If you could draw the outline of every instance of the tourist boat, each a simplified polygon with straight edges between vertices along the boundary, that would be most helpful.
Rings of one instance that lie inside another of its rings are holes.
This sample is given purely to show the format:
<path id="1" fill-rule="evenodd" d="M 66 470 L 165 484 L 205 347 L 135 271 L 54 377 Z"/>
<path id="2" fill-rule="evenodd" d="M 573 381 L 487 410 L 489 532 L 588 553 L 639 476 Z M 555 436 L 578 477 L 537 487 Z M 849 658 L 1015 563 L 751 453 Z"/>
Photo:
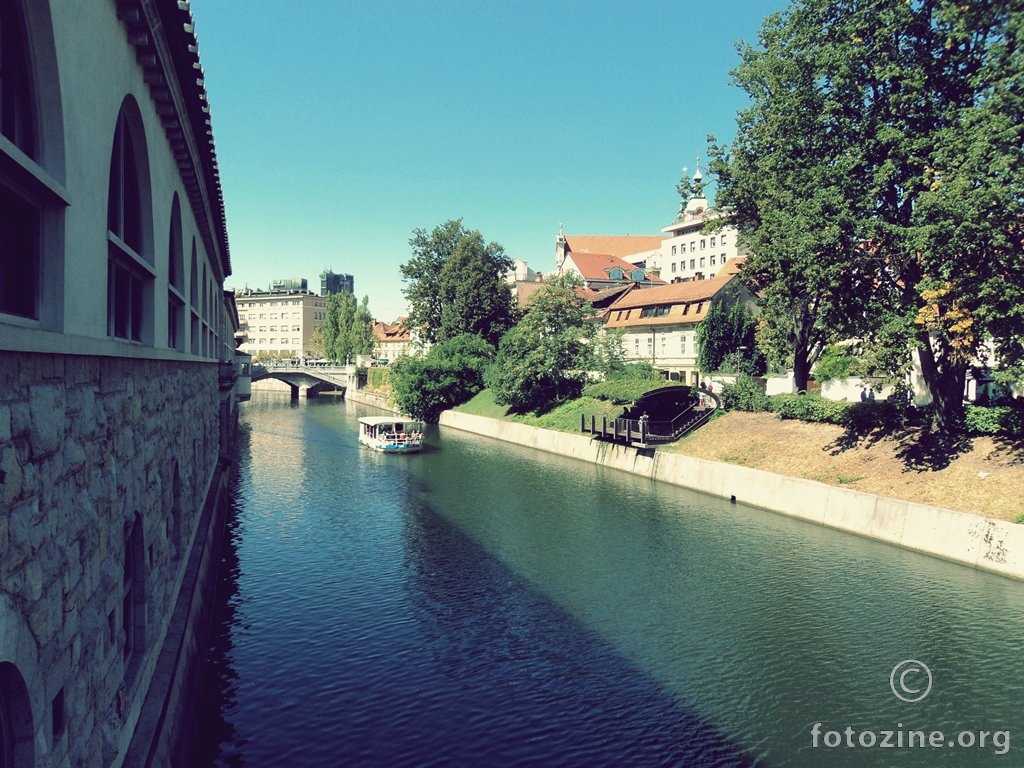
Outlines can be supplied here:
<path id="1" fill-rule="evenodd" d="M 388 453 L 410 453 L 422 451 L 423 422 L 398 418 L 391 416 L 365 416 L 359 418 L 359 442 L 378 451 Z"/>

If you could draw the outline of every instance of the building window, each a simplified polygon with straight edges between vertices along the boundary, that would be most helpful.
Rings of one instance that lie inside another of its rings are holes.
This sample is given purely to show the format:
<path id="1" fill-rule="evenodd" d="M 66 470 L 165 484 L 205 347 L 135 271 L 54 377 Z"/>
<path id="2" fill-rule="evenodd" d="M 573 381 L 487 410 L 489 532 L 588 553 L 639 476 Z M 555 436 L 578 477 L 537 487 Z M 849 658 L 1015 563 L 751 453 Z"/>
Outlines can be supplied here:
<path id="1" fill-rule="evenodd" d="M 667 316 L 669 313 L 670 307 L 667 305 L 644 307 L 641 312 L 641 317 L 660 317 Z"/>
<path id="2" fill-rule="evenodd" d="M 691 241 L 690 244 L 690 251 L 695 253 L 696 249 L 696 241 Z"/>
<path id="3" fill-rule="evenodd" d="M 139 146 L 128 118 L 126 108 L 122 108 L 118 118 L 111 157 L 108 197 L 108 271 L 107 314 L 108 336 L 138 342 L 149 341 L 150 321 L 147 310 L 152 300 L 153 269 L 144 257 L 143 232 L 143 205 L 139 161 Z"/>
<path id="4" fill-rule="evenodd" d="M 690 259 L 689 264 L 689 268 L 690 270 L 694 270 L 696 266 L 695 263 L 695 259 Z"/>
<path id="5" fill-rule="evenodd" d="M 717 257 L 715 255 L 711 255 L 710 258 L 710 264 L 711 266 L 715 266 Z"/>
<path id="6" fill-rule="evenodd" d="M 704 268 L 706 265 L 706 257 L 701 257 L 700 260 L 700 267 Z"/>
<path id="7" fill-rule="evenodd" d="M 705 250 L 706 248 L 706 239 L 701 239 L 700 242 L 700 246 L 701 250 Z"/>
<path id="8" fill-rule="evenodd" d="M 673 256 L 677 255 L 677 245 L 673 245 L 672 247 L 672 251 L 671 251 Z"/>
<path id="9" fill-rule="evenodd" d="M 710 247 L 714 248 L 715 246 L 716 248 L 716 237 L 712 236 L 710 239 Z"/>
<path id="10" fill-rule="evenodd" d="M 676 262 L 672 262 L 671 267 L 671 272 L 675 274 L 677 270 L 677 266 Z"/>
<path id="11" fill-rule="evenodd" d="M 35 116 L 32 108 L 33 98 L 24 23 L 17 3 L 10 0 L 0 0 L 0 132 L 29 157 L 35 159 Z"/>
<path id="12" fill-rule="evenodd" d="M 38 320 L 40 245 L 39 237 L 40 213 L 36 206 L 4 187 L 0 176 L 0 312 Z M 32 88 L 24 24 L 17 1 L 0 0 L 0 133 L 30 159 L 35 159 L 36 116 L 33 110 Z"/>
<path id="13" fill-rule="evenodd" d="M 639 338 L 634 338 L 634 352 L 635 356 L 639 356 L 640 352 L 640 342 Z"/>
<path id="14" fill-rule="evenodd" d="M 680 354 L 685 356 L 687 353 L 687 338 L 685 334 L 680 334 Z"/>
<path id="15" fill-rule="evenodd" d="M 720 237 L 720 243 L 723 247 L 726 243 L 726 236 L 723 232 Z"/>
<path id="16" fill-rule="evenodd" d="M 40 242 L 40 213 L 38 209 L 0 186 L 0 312 L 38 320 Z"/>
<path id="17" fill-rule="evenodd" d="M 183 352 L 185 343 L 184 323 L 185 319 L 184 274 L 180 203 L 176 192 L 172 204 L 168 251 L 168 329 L 167 344 L 168 348 Z"/>

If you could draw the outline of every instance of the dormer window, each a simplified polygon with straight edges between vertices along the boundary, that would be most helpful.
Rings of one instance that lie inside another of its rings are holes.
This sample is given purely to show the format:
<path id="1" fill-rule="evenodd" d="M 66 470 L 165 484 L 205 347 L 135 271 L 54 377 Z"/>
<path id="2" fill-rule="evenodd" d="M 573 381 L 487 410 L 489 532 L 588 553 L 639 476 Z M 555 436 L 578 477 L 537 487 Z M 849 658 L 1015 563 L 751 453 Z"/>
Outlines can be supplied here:
<path id="1" fill-rule="evenodd" d="M 622 280 L 624 277 L 624 271 L 618 267 L 614 267 L 609 270 L 608 275 L 611 280 Z"/>
<path id="2" fill-rule="evenodd" d="M 638 269 L 631 271 L 631 277 L 632 281 L 637 282 L 641 282 L 645 280 L 646 276 L 643 270 Z"/>

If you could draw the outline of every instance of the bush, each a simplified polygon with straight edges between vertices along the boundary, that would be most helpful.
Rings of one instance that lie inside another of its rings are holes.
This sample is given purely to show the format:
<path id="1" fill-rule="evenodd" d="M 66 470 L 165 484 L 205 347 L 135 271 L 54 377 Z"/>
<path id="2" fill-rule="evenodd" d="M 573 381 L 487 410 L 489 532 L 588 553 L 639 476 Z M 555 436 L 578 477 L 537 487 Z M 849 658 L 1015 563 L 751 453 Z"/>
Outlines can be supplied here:
<path id="1" fill-rule="evenodd" d="M 740 375 L 734 384 L 725 384 L 718 395 L 723 408 L 730 410 L 757 412 L 769 410 L 769 399 L 765 394 L 761 385 L 753 378 L 747 375 Z"/>
<path id="2" fill-rule="evenodd" d="M 583 395 L 620 404 L 634 402 L 647 392 L 672 384 L 656 374 L 649 364 L 630 365 L 601 381 L 587 385 L 583 391 Z"/>
<path id="3" fill-rule="evenodd" d="M 991 435 L 1024 436 L 1024 408 L 1017 406 L 1000 406 L 988 407 L 967 405 L 965 409 L 965 426 L 968 433 L 974 435 Z"/>
<path id="4" fill-rule="evenodd" d="M 795 419 L 809 422 L 839 424 L 845 423 L 848 410 L 855 404 L 829 400 L 816 395 L 806 395 L 780 394 L 769 399 L 769 410 L 776 414 L 783 419 Z"/>

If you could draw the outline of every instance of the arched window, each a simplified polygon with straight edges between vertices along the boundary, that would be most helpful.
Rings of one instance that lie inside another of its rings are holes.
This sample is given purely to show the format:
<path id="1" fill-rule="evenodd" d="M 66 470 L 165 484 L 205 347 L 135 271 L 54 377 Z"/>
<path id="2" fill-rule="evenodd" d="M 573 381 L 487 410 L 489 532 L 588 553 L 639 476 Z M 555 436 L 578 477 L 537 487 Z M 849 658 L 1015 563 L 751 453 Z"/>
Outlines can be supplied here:
<path id="1" fill-rule="evenodd" d="M 5 186 L 0 177 L 0 312 L 33 319 L 38 318 L 39 253 L 40 214 L 36 206 Z M 30 75 L 24 21 L 18 3 L 13 0 L 0 0 L 0 133 L 30 159 L 36 160 L 36 117 L 33 109 L 32 82 Z"/>
<path id="2" fill-rule="evenodd" d="M 184 328 L 185 318 L 184 275 L 181 212 L 178 194 L 174 193 L 172 203 L 168 251 L 168 332 L 167 347 L 184 352 L 185 336 Z"/>
<path id="3" fill-rule="evenodd" d="M 635 282 L 641 282 L 645 280 L 646 276 L 643 270 L 639 269 L 631 271 L 631 280 Z"/>
<path id="4" fill-rule="evenodd" d="M 191 252 L 190 287 L 191 323 L 191 352 L 196 355 L 200 354 L 201 325 L 199 313 L 199 285 L 198 256 L 196 242 L 193 237 Z"/>
<path id="5" fill-rule="evenodd" d="M 622 280 L 624 276 L 624 273 L 622 269 L 618 267 L 613 267 L 609 272 L 609 278 L 612 280 Z"/>
<path id="6" fill-rule="evenodd" d="M 0 667 L 0 768 L 35 768 L 33 724 L 29 695 L 25 682 L 15 665 L 9 662 L 1 662 Z"/>
<path id="7" fill-rule="evenodd" d="M 118 115 L 111 156 L 108 195 L 108 284 L 107 306 L 108 336 L 131 341 L 152 343 L 152 317 L 154 272 L 152 264 L 152 252 L 147 243 L 148 166 L 137 105 L 129 97 Z"/>
<path id="8" fill-rule="evenodd" d="M 33 106 L 32 82 L 29 69 L 24 21 L 17 0 L 0 0 L 0 132 L 30 158 L 36 159 L 36 121 Z"/>

